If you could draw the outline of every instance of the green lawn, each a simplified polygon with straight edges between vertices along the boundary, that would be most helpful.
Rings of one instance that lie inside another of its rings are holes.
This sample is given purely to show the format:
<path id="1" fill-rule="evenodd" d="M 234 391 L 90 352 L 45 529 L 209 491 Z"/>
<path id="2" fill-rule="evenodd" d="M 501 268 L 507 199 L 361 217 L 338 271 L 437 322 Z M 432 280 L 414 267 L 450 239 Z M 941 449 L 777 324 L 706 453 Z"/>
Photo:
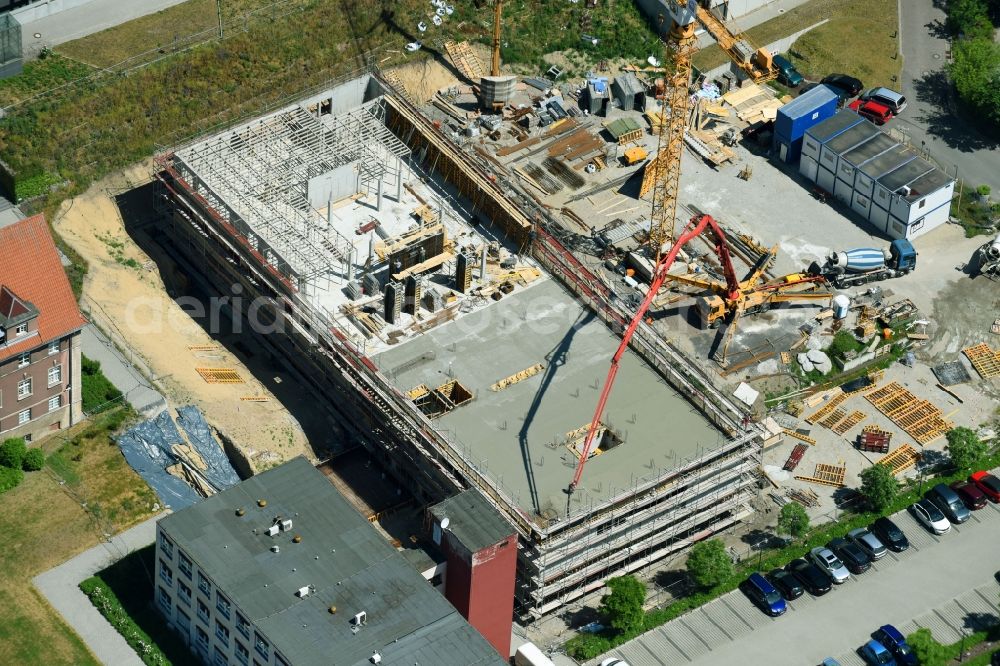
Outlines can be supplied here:
<path id="1" fill-rule="evenodd" d="M 811 0 L 771 20 L 747 30 L 747 34 L 757 46 L 763 46 L 826 19 L 827 23 L 804 35 L 791 47 L 791 60 L 806 79 L 818 80 L 832 72 L 846 73 L 860 78 L 866 86 L 884 85 L 892 87 L 899 75 L 902 65 L 901 56 L 896 56 L 898 47 L 897 36 L 898 21 L 896 0 Z M 723 64 L 727 57 L 716 45 L 697 53 L 693 62 L 699 69 L 707 70 Z"/>

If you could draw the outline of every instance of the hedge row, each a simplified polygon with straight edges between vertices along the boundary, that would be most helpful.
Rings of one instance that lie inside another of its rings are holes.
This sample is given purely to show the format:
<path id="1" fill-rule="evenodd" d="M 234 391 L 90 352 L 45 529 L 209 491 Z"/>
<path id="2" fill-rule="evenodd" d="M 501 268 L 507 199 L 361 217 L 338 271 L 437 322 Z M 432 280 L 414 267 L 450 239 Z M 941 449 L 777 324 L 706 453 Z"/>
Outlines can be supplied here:
<path id="1" fill-rule="evenodd" d="M 172 663 L 152 640 L 146 632 L 141 629 L 124 609 L 117 597 L 108 585 L 95 576 L 82 581 L 79 585 L 80 589 L 87 595 L 91 602 L 136 652 L 145 664 L 152 666 L 168 666 Z"/>

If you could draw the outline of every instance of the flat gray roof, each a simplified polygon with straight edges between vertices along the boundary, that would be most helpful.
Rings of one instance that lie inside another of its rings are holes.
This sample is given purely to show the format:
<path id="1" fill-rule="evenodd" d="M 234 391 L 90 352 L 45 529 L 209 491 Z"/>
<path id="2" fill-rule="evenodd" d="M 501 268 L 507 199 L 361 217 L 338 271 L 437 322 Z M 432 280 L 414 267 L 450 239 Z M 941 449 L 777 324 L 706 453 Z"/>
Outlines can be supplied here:
<path id="1" fill-rule="evenodd" d="M 850 127 L 856 125 L 860 122 L 867 122 L 855 113 L 845 111 L 841 110 L 831 117 L 819 123 L 805 132 L 823 143 Z"/>
<path id="2" fill-rule="evenodd" d="M 857 166 L 862 164 L 891 148 L 899 143 L 883 133 L 879 132 L 868 140 L 843 154 L 841 157 L 851 164 Z"/>
<path id="3" fill-rule="evenodd" d="M 844 153 L 873 136 L 879 133 L 878 129 L 871 123 L 867 121 L 854 125 L 842 133 L 832 138 L 824 144 L 839 155 Z"/>
<path id="4" fill-rule="evenodd" d="M 260 628 L 278 651 L 293 665 L 329 664 L 333 654 L 337 663 L 363 666 L 377 650 L 388 664 L 502 665 L 506 663 L 480 634 L 374 529 L 306 459 L 299 457 L 160 520 L 161 527 L 229 597 L 237 609 Z M 293 520 L 292 529 L 269 537 L 266 532 L 277 517 Z M 367 623 L 354 634 L 350 620 L 361 610 L 367 613 Z M 311 586 L 310 593 L 301 599 L 296 591 Z M 293 543 L 293 535 L 301 536 L 301 543 Z M 258 507 L 258 500 L 266 500 L 266 507 Z"/>
<path id="5" fill-rule="evenodd" d="M 917 157 L 896 169 L 878 179 L 878 182 L 884 187 L 892 192 L 908 184 L 932 171 L 934 167 L 921 158 Z"/>
<path id="6" fill-rule="evenodd" d="M 910 183 L 911 194 L 905 198 L 909 201 L 914 201 L 950 185 L 955 180 L 940 170 L 936 168 Z"/>
<path id="7" fill-rule="evenodd" d="M 897 145 L 861 166 L 860 170 L 869 177 L 876 179 L 885 174 L 895 169 L 916 157 L 916 153 L 902 145 Z"/>
<path id="8" fill-rule="evenodd" d="M 547 514 L 566 515 L 566 493 L 578 459 L 565 444 L 567 433 L 589 425 L 619 338 L 554 281 L 548 278 L 485 308 L 444 324 L 376 356 L 375 361 L 389 374 L 393 368 L 406 367 L 393 378 L 399 390 L 407 391 L 422 383 L 433 389 L 454 377 L 474 393 L 475 399 L 434 420 L 436 429 L 458 443 L 465 456 L 480 465 L 486 475 L 507 490 L 522 509 L 533 514 L 536 497 L 538 509 Z M 573 496 L 573 510 L 585 510 L 666 469 L 724 443 L 727 439 L 685 398 L 678 394 L 642 359 L 630 351 L 622 358 L 620 372 L 603 421 L 623 434 L 627 441 L 589 460 L 580 486 Z M 544 371 L 499 391 L 490 390 L 491 384 L 539 363 L 547 364 Z M 434 351 L 434 362 L 407 363 Z"/>
<path id="9" fill-rule="evenodd" d="M 493 545 L 515 534 L 515 530 L 489 503 L 478 489 L 471 488 L 434 506 L 429 510 L 439 521 L 446 517 L 448 521 L 447 531 L 452 532 L 464 546 L 474 553 L 482 549 Z"/>

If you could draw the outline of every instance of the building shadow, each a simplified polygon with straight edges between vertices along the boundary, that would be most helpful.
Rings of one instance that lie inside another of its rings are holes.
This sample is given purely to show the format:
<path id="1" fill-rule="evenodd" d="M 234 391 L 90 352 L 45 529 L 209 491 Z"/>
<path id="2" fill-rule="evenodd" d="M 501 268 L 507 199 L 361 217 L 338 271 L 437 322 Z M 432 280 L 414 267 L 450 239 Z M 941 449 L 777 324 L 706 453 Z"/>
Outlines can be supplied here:
<path id="1" fill-rule="evenodd" d="M 1000 130 L 996 130 L 994 135 L 975 129 L 983 124 L 982 114 L 978 114 L 967 105 L 957 98 L 953 86 L 944 70 L 937 70 L 913 81 L 917 99 L 930 108 L 917 118 L 920 122 L 926 124 L 926 133 L 945 142 L 949 147 L 962 152 L 993 150 L 1000 148 Z"/>

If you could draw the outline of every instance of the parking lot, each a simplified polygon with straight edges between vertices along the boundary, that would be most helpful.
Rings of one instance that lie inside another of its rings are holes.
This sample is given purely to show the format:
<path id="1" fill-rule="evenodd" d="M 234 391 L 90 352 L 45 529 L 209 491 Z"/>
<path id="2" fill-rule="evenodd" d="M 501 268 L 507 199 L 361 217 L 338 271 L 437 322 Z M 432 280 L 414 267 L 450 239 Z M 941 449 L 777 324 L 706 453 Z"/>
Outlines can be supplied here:
<path id="1" fill-rule="evenodd" d="M 864 663 L 853 651 L 869 639 L 869 634 L 883 624 L 894 624 L 906 635 L 920 627 L 928 627 L 939 642 L 950 643 L 998 620 L 998 586 L 994 576 L 999 566 L 994 554 L 1000 533 L 1000 506 L 991 503 L 943 536 L 932 536 L 906 511 L 892 518 L 908 537 L 912 547 L 901 553 L 890 553 L 869 570 L 816 599 L 807 594 L 788 603 L 789 611 L 778 619 L 766 616 L 737 590 L 630 642 L 611 653 L 625 659 L 632 666 L 664 666 L 685 663 L 712 665 L 740 663 L 799 666 L 819 663 L 825 657 L 834 656 L 845 666 Z"/>

